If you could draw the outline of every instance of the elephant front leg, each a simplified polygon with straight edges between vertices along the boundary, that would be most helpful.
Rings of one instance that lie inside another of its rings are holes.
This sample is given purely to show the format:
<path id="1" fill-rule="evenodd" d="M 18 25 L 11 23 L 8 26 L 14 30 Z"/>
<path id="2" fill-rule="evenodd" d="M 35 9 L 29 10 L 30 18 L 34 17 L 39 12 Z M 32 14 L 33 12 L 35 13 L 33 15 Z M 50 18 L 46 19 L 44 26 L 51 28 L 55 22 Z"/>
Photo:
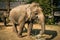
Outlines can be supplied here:
<path id="1" fill-rule="evenodd" d="M 41 29 L 40 33 L 41 35 L 44 34 L 45 30 L 45 19 L 43 15 L 41 15 L 37 18 L 39 18 L 39 24 L 41 25 Z"/>
<path id="2" fill-rule="evenodd" d="M 28 32 L 27 36 L 30 36 L 32 31 L 33 23 L 31 22 L 29 23 L 28 24 L 28 29 L 27 29 L 28 31 L 27 34 Z"/>
<path id="3" fill-rule="evenodd" d="M 22 36 L 22 34 L 25 22 L 24 21 L 20 23 L 19 28 L 18 37 L 21 38 Z"/>

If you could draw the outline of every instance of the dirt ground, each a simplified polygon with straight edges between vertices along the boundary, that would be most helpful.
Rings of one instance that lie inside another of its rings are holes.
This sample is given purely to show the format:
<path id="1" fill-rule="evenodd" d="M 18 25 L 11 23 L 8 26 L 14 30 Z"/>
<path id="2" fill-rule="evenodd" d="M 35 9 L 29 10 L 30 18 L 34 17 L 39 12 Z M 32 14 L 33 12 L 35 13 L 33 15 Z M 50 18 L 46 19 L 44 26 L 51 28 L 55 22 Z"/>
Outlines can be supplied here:
<path id="1" fill-rule="evenodd" d="M 26 34 L 27 36 L 27 31 L 25 29 L 23 32 L 23 37 L 21 38 L 18 37 L 17 34 L 12 31 L 13 30 L 12 27 L 13 27 L 12 23 L 10 23 L 5 27 L 3 23 L 0 23 L 0 40 L 38 40 L 36 36 L 39 35 L 39 32 L 41 28 L 39 25 L 40 24 L 35 24 L 33 25 L 33 29 L 31 37 L 27 37 Z M 45 39 L 39 39 L 42 40 L 60 40 L 60 25 L 45 25 L 45 34 L 43 35 L 46 35 L 40 38 L 47 38 Z M 27 24 L 25 25 L 26 27 L 27 29 Z"/>

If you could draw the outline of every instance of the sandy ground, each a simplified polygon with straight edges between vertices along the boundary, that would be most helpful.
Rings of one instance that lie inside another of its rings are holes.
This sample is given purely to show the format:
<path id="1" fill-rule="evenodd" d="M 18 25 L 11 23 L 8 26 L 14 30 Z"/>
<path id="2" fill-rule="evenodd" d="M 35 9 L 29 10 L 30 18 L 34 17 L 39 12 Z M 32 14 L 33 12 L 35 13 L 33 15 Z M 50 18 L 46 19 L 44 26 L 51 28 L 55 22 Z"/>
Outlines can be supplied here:
<path id="1" fill-rule="evenodd" d="M 5 27 L 3 23 L 0 23 L 0 40 L 38 40 L 36 36 L 39 35 L 39 32 L 41 28 L 38 24 L 34 24 L 33 27 L 33 29 L 31 37 L 28 37 L 26 36 L 27 34 L 26 30 L 24 30 L 23 35 L 25 37 L 20 38 L 17 36 L 18 35 L 11 30 L 13 30 L 12 27 L 13 27 L 11 23 L 10 23 Z M 45 25 L 45 35 L 44 33 L 45 36 L 40 37 L 43 38 L 47 38 L 45 39 L 38 39 L 41 40 L 60 40 L 60 26 L 58 25 Z M 25 25 L 26 27 L 27 29 L 27 24 Z"/>

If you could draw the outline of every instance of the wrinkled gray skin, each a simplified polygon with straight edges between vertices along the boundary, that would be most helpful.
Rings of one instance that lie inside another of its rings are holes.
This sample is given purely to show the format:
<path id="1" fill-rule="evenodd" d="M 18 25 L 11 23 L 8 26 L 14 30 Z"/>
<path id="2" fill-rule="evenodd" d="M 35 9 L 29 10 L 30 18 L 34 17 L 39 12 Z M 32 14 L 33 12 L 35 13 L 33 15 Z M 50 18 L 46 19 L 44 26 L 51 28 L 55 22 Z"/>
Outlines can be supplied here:
<path id="1" fill-rule="evenodd" d="M 14 8 L 10 11 L 9 19 L 13 22 L 14 27 L 13 28 L 15 32 L 17 32 L 19 37 L 23 36 L 22 35 L 22 31 L 24 26 L 26 22 L 28 22 L 28 26 L 29 25 L 27 29 L 28 29 L 28 34 L 26 35 L 30 36 L 31 32 L 31 29 L 33 25 L 33 21 L 32 20 L 38 19 L 39 20 L 39 24 L 41 24 L 41 29 L 42 27 L 40 34 L 43 34 L 45 29 L 44 26 L 45 28 L 44 23 L 44 16 L 42 12 L 42 9 L 40 8 L 38 3 L 30 3 L 32 4 L 21 5 Z M 19 24 L 19 31 L 17 31 L 17 25 L 15 24 Z"/>

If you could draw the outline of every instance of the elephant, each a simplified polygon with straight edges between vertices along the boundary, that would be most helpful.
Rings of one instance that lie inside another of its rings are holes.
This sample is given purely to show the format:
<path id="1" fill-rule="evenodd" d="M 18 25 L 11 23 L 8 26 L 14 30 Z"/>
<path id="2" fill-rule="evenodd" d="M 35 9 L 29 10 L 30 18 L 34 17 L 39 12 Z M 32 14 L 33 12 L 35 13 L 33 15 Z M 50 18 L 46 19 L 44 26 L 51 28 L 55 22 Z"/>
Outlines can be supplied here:
<path id="1" fill-rule="evenodd" d="M 27 27 L 28 31 L 27 33 L 29 33 L 26 35 L 30 36 L 32 27 L 33 27 L 33 20 L 38 19 L 39 19 L 39 24 L 41 24 L 41 29 L 42 27 L 40 34 L 43 34 L 45 29 L 44 20 L 44 16 L 41 8 L 40 8 L 38 3 L 34 3 L 34 2 L 30 4 L 20 5 L 14 8 L 10 11 L 9 18 L 12 22 L 14 26 L 13 25 L 13 30 L 17 33 L 19 37 L 22 37 L 22 31 L 24 26 L 27 21 L 28 25 L 28 29 Z M 19 31 L 17 31 L 17 23 L 19 26 Z"/>
<path id="2" fill-rule="evenodd" d="M 7 26 L 8 20 L 9 22 L 8 17 L 8 12 L 6 11 L 4 11 L 2 16 L 1 19 L 3 20 L 4 24 L 4 26 Z"/>

